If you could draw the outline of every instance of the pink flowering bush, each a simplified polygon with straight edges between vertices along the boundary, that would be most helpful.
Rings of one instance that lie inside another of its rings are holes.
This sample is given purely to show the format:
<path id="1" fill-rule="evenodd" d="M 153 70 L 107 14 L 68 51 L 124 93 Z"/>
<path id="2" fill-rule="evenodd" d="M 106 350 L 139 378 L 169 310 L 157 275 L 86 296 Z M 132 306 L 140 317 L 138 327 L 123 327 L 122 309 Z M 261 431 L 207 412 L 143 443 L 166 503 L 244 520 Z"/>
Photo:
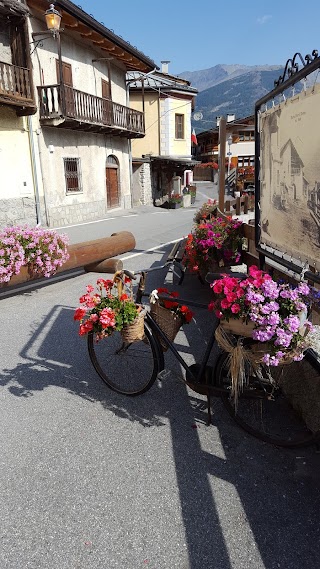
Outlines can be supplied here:
<path id="1" fill-rule="evenodd" d="M 221 266 L 225 266 L 239 263 L 241 259 L 242 229 L 242 221 L 238 219 L 233 219 L 229 217 L 224 218 L 220 217 L 213 217 L 209 220 L 205 220 L 197 225 L 196 225 L 191 234 L 188 235 L 185 250 L 185 262 L 192 272 L 209 272 L 213 262 Z"/>
<path id="2" fill-rule="evenodd" d="M 69 257 L 67 250 L 68 239 L 66 235 L 57 234 L 54 230 L 43 229 L 38 227 L 34 228 L 15 226 L 17 227 L 8 227 L 0 230 L 0 283 L 9 282 L 13 275 L 19 274 L 21 267 L 27 265 L 32 273 L 41 276 L 50 277 L 66 262 Z"/>
<path id="3" fill-rule="evenodd" d="M 117 287 L 113 280 L 105 280 L 101 278 L 97 280 L 97 290 L 91 285 L 87 285 L 86 290 L 86 294 L 80 297 L 79 301 L 82 306 L 76 309 L 74 315 L 74 320 L 80 322 L 79 335 L 83 336 L 90 332 L 94 332 L 97 340 L 107 337 L 116 330 L 120 331 L 127 325 L 132 324 L 138 315 L 139 309 L 126 293 L 118 295 Z"/>
<path id="4" fill-rule="evenodd" d="M 215 298 L 209 305 L 209 309 L 214 310 L 218 318 L 229 320 L 231 318 L 242 319 L 245 323 L 254 322 L 254 329 L 252 333 L 252 338 L 265 344 L 265 353 L 262 360 L 268 365 L 276 366 L 289 360 L 297 361 L 303 359 L 303 352 L 308 346 L 304 336 L 313 327 L 306 319 L 307 310 L 310 303 L 310 288 L 304 281 L 294 287 L 286 283 L 279 283 L 273 280 L 270 275 L 253 266 L 249 270 L 249 276 L 243 280 L 225 275 L 211 285 Z"/>

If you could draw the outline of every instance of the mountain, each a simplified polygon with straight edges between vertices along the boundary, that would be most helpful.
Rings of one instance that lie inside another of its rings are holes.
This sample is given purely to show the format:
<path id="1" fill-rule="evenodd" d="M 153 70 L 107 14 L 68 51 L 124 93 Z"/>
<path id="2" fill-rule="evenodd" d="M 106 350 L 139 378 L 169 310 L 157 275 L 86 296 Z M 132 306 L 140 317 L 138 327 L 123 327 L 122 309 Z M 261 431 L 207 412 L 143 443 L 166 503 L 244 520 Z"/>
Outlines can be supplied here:
<path id="1" fill-rule="evenodd" d="M 216 127 L 216 116 L 231 114 L 235 114 L 236 119 L 242 118 L 254 114 L 255 103 L 274 88 L 274 80 L 279 78 L 282 71 L 282 67 L 275 67 L 275 69 L 269 70 L 252 70 L 246 73 L 242 73 L 227 79 L 220 81 L 213 86 L 204 90 L 200 91 L 196 99 L 196 112 L 201 112 L 203 116 L 202 120 L 196 121 L 192 120 L 192 126 L 199 132 Z"/>
<path id="2" fill-rule="evenodd" d="M 218 64 L 213 67 L 206 69 L 192 72 L 188 71 L 179 74 L 178 76 L 191 82 L 191 85 L 196 88 L 200 92 L 218 84 L 229 79 L 235 78 L 242 75 L 250 72 L 271 71 L 279 71 L 280 75 L 281 66 L 277 65 L 270 65 L 250 66 L 238 64 L 228 65 L 222 64 Z"/>

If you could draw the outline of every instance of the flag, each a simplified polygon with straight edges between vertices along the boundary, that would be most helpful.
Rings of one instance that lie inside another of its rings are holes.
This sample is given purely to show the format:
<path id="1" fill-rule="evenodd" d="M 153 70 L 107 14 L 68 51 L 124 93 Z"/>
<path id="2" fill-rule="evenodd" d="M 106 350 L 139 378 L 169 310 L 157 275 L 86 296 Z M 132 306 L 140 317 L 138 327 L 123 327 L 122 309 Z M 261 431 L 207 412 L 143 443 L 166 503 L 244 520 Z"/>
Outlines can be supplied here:
<path id="1" fill-rule="evenodd" d="M 191 136 L 191 142 L 195 145 L 199 144 L 197 143 L 197 139 L 195 131 L 195 129 L 193 128 Z"/>

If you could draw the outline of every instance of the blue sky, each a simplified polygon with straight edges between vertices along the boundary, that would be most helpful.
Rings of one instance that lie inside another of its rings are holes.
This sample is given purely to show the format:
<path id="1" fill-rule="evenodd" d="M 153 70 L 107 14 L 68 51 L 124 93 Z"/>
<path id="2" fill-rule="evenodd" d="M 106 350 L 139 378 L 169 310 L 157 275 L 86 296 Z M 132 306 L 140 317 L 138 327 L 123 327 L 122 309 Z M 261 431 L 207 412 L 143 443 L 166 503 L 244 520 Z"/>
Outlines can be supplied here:
<path id="1" fill-rule="evenodd" d="M 230 64 L 236 63 L 249 65 L 276 64 L 282 65 L 297 51 L 304 55 L 320 48 L 319 28 L 320 6 L 319 0 L 302 3 L 297 0 L 242 0 L 233 0 L 221 2 L 189 0 L 163 0 L 156 2 L 149 0 L 119 0 L 115 3 L 108 0 L 79 0 L 81 7 L 109 28 L 143 52 L 159 65 L 161 60 L 170 60 L 169 72 L 173 74 L 209 68 L 219 63 Z"/>

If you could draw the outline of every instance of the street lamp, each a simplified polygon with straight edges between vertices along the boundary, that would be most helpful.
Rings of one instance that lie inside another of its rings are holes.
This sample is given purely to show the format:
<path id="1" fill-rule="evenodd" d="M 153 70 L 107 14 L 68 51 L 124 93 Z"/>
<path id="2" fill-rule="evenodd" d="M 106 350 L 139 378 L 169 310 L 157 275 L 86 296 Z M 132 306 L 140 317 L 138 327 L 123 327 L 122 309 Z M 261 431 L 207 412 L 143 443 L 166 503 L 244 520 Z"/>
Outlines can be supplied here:
<path id="1" fill-rule="evenodd" d="M 60 101 L 61 109 L 64 109 L 64 103 L 65 99 L 64 90 L 63 73 L 61 51 L 61 43 L 60 32 L 65 30 L 60 29 L 61 18 L 61 14 L 55 8 L 54 4 L 50 4 L 49 8 L 44 14 L 47 28 L 48 32 L 36 32 L 32 33 L 33 40 L 41 35 L 42 37 L 34 42 L 33 52 L 42 41 L 51 37 L 57 40 L 57 45 L 58 65 L 59 73 L 60 95 Z"/>

